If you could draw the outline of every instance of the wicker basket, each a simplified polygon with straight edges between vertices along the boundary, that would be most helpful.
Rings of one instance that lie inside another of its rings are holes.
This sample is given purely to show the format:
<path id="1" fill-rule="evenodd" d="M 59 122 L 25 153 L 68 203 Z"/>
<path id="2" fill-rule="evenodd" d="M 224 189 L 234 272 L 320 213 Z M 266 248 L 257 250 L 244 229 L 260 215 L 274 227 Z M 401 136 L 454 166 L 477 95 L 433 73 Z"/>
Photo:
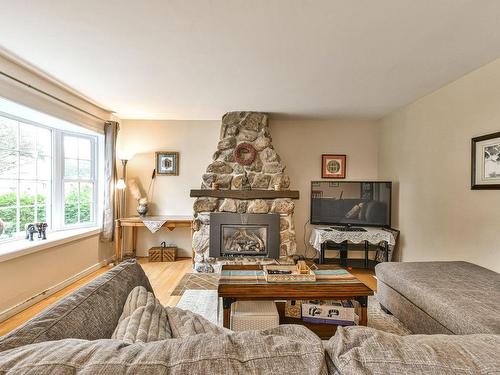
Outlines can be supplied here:
<path id="1" fill-rule="evenodd" d="M 162 250 L 162 261 L 165 262 L 175 262 L 177 257 L 177 247 L 175 246 L 169 246 L 167 247 L 163 247 Z"/>
<path id="2" fill-rule="evenodd" d="M 161 262 L 162 260 L 162 248 L 160 247 L 153 247 L 149 249 L 148 254 L 149 258 L 149 262 Z"/>

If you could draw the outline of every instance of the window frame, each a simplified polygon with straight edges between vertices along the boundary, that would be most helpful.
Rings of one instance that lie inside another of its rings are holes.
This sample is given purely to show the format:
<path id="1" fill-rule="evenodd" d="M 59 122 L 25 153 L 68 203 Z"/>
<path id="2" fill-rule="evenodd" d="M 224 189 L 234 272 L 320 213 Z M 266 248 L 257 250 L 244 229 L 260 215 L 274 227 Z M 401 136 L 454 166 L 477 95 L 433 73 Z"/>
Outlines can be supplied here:
<path id="1" fill-rule="evenodd" d="M 98 137 L 92 135 L 62 130 L 55 131 L 54 143 L 56 146 L 57 157 L 54 158 L 54 171 L 55 179 L 53 196 L 56 197 L 54 205 L 57 211 L 54 216 L 57 220 L 57 224 L 58 230 L 64 230 L 91 227 L 95 227 L 99 222 L 97 218 L 99 181 L 98 164 L 99 166 L 98 143 Z M 91 221 L 87 223 L 65 224 L 65 215 L 64 186 L 65 182 L 75 182 L 79 184 L 82 182 L 92 183 L 93 187 L 92 198 Z M 64 139 L 67 136 L 89 140 L 91 145 L 91 168 L 90 166 L 91 175 L 90 179 L 83 179 L 79 177 L 75 179 L 65 178 L 64 173 L 65 160 Z"/>
<path id="2" fill-rule="evenodd" d="M 62 129 L 44 124 L 1 111 L 0 112 L 0 117 L 4 117 L 17 122 L 42 128 L 51 131 L 51 173 L 49 182 L 50 186 L 50 196 L 46 197 L 47 201 L 46 208 L 46 220 L 49 226 L 48 233 L 74 229 L 81 229 L 100 226 L 102 220 L 98 216 L 98 211 L 102 204 L 98 201 L 98 197 L 102 189 L 102 171 L 100 170 L 103 147 L 103 137 L 96 133 L 91 135 L 88 131 L 80 132 Z M 91 179 L 73 179 L 70 181 L 83 182 L 89 182 L 93 184 L 93 189 L 91 209 L 91 222 L 66 225 L 64 223 L 64 182 L 69 180 L 64 178 L 64 153 L 63 140 L 65 135 L 80 138 L 84 138 L 89 140 L 91 144 Z M 19 227 L 20 231 L 13 236 L 6 239 L 0 239 L 0 244 L 16 241 L 24 239 L 24 229 Z M 32 181 L 38 183 L 37 179 L 20 179 L 19 172 L 17 178 L 13 178 L 17 184 L 17 201 L 16 210 L 18 211 L 21 207 L 19 203 L 19 185 L 22 180 Z M 17 211 L 16 216 L 16 228 L 20 219 Z"/>

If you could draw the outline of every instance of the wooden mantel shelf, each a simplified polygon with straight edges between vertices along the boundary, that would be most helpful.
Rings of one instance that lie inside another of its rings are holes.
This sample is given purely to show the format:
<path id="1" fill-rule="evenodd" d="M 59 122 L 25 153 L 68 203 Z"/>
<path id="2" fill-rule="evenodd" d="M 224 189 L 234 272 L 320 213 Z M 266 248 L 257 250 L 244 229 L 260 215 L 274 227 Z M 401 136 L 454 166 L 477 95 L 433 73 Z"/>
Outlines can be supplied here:
<path id="1" fill-rule="evenodd" d="M 240 190 L 220 190 L 201 189 L 197 190 L 190 190 L 190 197 L 205 197 L 228 198 L 247 200 L 252 199 L 269 199 L 284 198 L 299 199 L 299 191 L 293 190 L 285 190 L 281 191 L 269 190 L 250 190 L 246 191 Z"/>

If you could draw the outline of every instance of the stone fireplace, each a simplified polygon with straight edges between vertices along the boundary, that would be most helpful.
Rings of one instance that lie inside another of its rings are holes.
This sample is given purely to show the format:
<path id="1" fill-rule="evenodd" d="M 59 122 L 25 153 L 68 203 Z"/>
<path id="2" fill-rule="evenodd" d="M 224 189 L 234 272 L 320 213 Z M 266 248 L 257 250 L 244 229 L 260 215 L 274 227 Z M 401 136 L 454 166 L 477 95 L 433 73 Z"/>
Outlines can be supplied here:
<path id="1" fill-rule="evenodd" d="M 290 180 L 285 173 L 285 167 L 273 146 L 266 114 L 255 112 L 230 112 L 223 115 L 219 141 L 211 162 L 202 176 L 201 189 L 191 191 L 191 196 L 196 198 L 193 206 L 195 219 L 193 225 L 193 250 L 195 254 L 195 270 L 213 272 L 213 265 L 233 257 L 259 259 L 273 259 L 290 260 L 296 252 L 296 241 L 293 220 L 294 204 L 293 199 L 299 199 L 299 192 L 289 190 Z"/>

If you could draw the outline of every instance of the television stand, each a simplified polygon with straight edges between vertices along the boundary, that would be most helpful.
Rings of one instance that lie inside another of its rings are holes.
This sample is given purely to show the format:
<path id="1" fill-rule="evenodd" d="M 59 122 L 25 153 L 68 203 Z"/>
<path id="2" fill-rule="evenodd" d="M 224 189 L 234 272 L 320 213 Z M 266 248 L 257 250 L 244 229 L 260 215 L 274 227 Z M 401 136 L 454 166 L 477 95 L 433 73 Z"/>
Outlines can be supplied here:
<path id="1" fill-rule="evenodd" d="M 347 266 L 349 247 L 349 243 L 353 244 L 364 244 L 364 267 L 368 268 L 369 262 L 368 255 L 370 251 L 377 251 L 377 259 L 379 251 L 383 253 L 383 261 L 389 261 L 392 250 L 395 245 L 399 231 L 386 228 L 367 227 L 360 231 L 345 230 L 345 225 L 340 231 L 334 227 L 328 228 L 313 228 L 310 238 L 310 244 L 319 252 L 319 264 L 325 264 L 325 252 L 329 247 L 339 251 L 340 255 L 340 262 L 342 266 Z"/>

